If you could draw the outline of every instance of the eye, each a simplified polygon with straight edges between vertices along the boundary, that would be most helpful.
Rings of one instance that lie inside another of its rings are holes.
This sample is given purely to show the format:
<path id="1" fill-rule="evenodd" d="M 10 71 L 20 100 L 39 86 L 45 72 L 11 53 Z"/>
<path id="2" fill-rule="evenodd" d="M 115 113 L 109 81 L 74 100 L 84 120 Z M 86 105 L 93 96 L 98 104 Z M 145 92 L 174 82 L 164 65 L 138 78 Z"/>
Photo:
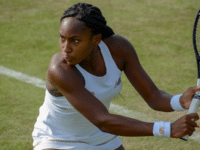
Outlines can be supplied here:
<path id="1" fill-rule="evenodd" d="M 79 41 L 80 40 L 74 39 L 74 43 L 78 43 Z"/>
<path id="2" fill-rule="evenodd" d="M 60 37 L 61 41 L 65 41 L 65 38 L 64 37 Z"/>

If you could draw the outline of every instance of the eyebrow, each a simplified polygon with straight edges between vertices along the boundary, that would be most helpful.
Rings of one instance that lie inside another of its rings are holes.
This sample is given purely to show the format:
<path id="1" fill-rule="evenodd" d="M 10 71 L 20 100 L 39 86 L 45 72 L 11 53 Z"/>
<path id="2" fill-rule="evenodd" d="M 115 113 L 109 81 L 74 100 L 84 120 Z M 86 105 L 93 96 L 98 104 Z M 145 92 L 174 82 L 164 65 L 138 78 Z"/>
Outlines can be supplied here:
<path id="1" fill-rule="evenodd" d="M 83 36 L 81 36 L 75 35 L 68 38 L 78 38 L 76 37 L 80 38 Z M 59 33 L 60 37 L 64 37 L 60 32 Z"/>

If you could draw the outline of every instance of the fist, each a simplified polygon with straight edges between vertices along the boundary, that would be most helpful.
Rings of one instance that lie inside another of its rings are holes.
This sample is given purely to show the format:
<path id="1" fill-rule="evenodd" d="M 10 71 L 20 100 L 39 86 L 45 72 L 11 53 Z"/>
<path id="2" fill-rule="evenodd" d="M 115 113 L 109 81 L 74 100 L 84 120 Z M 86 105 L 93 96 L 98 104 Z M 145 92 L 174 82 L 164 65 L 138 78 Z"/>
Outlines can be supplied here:
<path id="1" fill-rule="evenodd" d="M 184 135 L 188 135 L 191 136 L 195 130 L 196 126 L 198 129 L 199 127 L 195 121 L 196 121 L 200 118 L 199 117 L 197 113 L 192 113 L 194 114 L 189 114 L 182 117 L 177 120 L 173 123 L 172 122 L 171 129 L 171 137 L 174 138 L 180 138 L 186 136 Z"/>
<path id="2" fill-rule="evenodd" d="M 194 86 L 196 87 L 191 87 L 186 90 L 180 98 L 180 103 L 183 108 L 188 109 L 189 109 L 192 99 L 194 95 L 197 91 L 200 91 L 200 86 Z"/>

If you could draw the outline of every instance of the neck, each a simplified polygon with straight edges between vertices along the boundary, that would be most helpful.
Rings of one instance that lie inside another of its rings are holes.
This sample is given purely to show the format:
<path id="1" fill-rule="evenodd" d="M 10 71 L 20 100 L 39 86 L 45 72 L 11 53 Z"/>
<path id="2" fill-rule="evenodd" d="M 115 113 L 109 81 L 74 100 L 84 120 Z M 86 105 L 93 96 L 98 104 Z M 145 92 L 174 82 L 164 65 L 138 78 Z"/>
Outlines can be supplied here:
<path id="1" fill-rule="evenodd" d="M 96 68 L 97 70 L 97 65 L 99 53 L 99 49 L 97 45 L 94 49 L 93 47 L 93 51 L 92 49 L 91 52 L 88 56 L 88 57 L 85 58 L 79 65 L 83 68 L 89 72 L 95 72 Z"/>

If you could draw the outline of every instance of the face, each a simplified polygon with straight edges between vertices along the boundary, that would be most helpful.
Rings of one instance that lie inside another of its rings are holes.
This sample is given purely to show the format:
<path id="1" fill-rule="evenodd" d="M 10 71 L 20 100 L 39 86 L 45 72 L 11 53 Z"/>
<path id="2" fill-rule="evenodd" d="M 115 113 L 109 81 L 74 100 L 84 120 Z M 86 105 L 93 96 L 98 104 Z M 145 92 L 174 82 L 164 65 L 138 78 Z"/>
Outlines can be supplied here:
<path id="1" fill-rule="evenodd" d="M 66 17 L 68 18 L 64 18 L 61 23 L 60 28 L 59 35 L 60 33 L 60 46 L 62 55 L 66 62 L 70 65 L 75 65 L 81 62 L 89 56 L 90 54 L 99 43 L 101 41 L 97 41 L 97 37 L 96 39 L 95 36 L 92 36 L 91 30 L 84 25 L 84 22 L 80 21 L 73 17 Z"/>

